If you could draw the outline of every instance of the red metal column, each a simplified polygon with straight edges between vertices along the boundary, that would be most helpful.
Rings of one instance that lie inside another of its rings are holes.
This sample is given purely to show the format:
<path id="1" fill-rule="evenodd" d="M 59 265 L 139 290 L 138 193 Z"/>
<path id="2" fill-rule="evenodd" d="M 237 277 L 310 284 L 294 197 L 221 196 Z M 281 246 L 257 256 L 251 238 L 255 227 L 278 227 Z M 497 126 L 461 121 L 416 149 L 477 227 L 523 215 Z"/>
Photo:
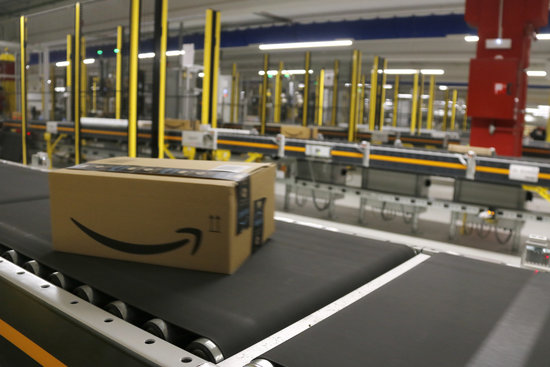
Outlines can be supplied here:
<path id="1" fill-rule="evenodd" d="M 529 57 L 531 42 L 535 37 L 537 28 L 547 25 L 549 0 L 466 0 L 465 18 L 468 24 L 478 28 L 479 39 L 476 58 L 471 60 L 470 69 L 468 99 L 468 113 L 472 119 L 471 126 L 470 145 L 475 146 L 494 147 L 498 155 L 521 156 L 527 86 L 526 70 L 529 65 Z"/>

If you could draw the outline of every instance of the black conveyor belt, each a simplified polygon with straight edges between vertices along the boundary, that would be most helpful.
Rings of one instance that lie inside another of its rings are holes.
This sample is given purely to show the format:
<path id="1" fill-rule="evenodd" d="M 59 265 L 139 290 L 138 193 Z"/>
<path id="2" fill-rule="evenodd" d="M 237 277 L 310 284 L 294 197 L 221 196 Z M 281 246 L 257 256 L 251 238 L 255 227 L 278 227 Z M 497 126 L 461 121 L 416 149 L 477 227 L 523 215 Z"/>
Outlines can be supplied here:
<path id="1" fill-rule="evenodd" d="M 36 200 L 0 205 L 0 243 L 106 293 L 176 325 L 213 340 L 227 357 L 245 348 L 309 314 L 412 257 L 415 253 L 408 247 L 285 223 L 277 221 L 277 231 L 268 244 L 252 256 L 236 273 L 231 276 L 54 252 L 50 243 L 49 200 Z"/>
<path id="2" fill-rule="evenodd" d="M 0 164 L 0 203 L 13 202 L 49 198 L 49 193 L 47 175 L 43 171 L 34 170 L 14 165 Z"/>
<path id="3" fill-rule="evenodd" d="M 550 366 L 550 351 L 548 344 L 550 333 L 549 305 L 537 303 L 537 294 L 550 294 L 550 275 L 448 255 L 440 254 L 434 256 L 372 293 L 336 314 L 268 352 L 262 357 L 282 367 L 322 366 L 408 366 Z M 538 317 L 533 310 L 542 310 Z M 542 330 L 542 335 L 537 331 L 538 325 Z M 498 358 L 506 358 L 503 364 Z M 529 324 L 529 329 L 522 329 Z"/>

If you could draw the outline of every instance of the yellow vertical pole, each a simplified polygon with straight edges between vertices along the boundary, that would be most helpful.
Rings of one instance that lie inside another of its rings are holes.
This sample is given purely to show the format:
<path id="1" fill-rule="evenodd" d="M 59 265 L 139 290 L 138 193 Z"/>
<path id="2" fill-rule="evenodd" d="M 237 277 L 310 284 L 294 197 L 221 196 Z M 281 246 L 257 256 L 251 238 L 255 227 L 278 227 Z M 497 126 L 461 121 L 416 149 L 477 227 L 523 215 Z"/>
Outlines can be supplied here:
<path id="1" fill-rule="evenodd" d="M 356 91 L 357 89 L 356 98 L 357 98 L 356 102 L 356 106 L 355 110 L 356 114 L 354 121 L 354 141 L 356 138 L 357 127 L 359 124 L 363 124 L 363 117 L 359 117 L 361 111 L 360 107 L 360 103 L 364 104 L 364 94 L 363 97 L 363 101 L 361 102 L 361 95 L 359 87 L 362 87 L 364 84 L 361 79 L 362 73 L 362 53 L 363 52 L 359 51 L 358 59 L 357 74 L 357 82 Z"/>
<path id="2" fill-rule="evenodd" d="M 81 90 L 80 95 L 81 99 L 80 100 L 81 106 L 82 116 L 87 116 L 87 89 L 88 91 L 87 84 L 87 65 L 82 62 L 81 69 L 81 85 L 80 83 Z M 86 41 L 83 36 L 81 39 L 81 58 L 83 61 L 86 57 Z"/>
<path id="3" fill-rule="evenodd" d="M 95 114 L 97 110 L 97 83 L 98 77 L 93 77 L 92 86 L 92 112 Z"/>
<path id="4" fill-rule="evenodd" d="M 370 92 L 369 115 L 369 130 L 372 131 L 375 129 L 376 112 L 378 80 L 379 57 L 375 55 L 373 66 L 371 72 L 371 87 Z"/>
<path id="5" fill-rule="evenodd" d="M 315 87 L 314 100 L 314 124 L 317 124 L 318 118 L 318 104 L 319 90 L 319 86 L 318 79 L 319 81 L 319 76 L 316 76 L 315 79 L 314 83 Z"/>
<path id="6" fill-rule="evenodd" d="M 359 104 L 360 102 L 359 109 L 359 117 L 357 121 L 356 125 L 361 124 L 363 124 L 364 118 L 365 98 L 365 94 L 366 86 L 365 88 L 366 79 L 365 74 L 362 74 L 360 82 L 361 86 L 361 90 L 359 94 Z"/>
<path id="7" fill-rule="evenodd" d="M 419 82 L 419 74 L 418 72 L 414 74 L 413 86 L 412 103 L 411 114 L 411 118 L 410 133 L 414 135 L 416 132 L 417 115 L 418 111 L 418 96 L 419 90 L 418 86 Z"/>
<path id="8" fill-rule="evenodd" d="M 160 63 L 159 74 L 159 88 L 158 93 L 159 97 L 158 102 L 158 159 L 164 159 L 165 129 L 165 116 L 166 94 L 166 56 L 168 32 L 168 0 L 162 0 L 161 13 L 161 27 L 162 27 L 160 43 L 160 52 L 159 59 Z"/>
<path id="9" fill-rule="evenodd" d="M 73 82 L 74 92 L 74 121 L 75 143 L 75 164 L 80 164 L 81 153 L 80 150 L 80 128 L 81 106 L 80 94 L 81 90 L 81 67 L 82 63 L 81 56 L 81 32 L 80 25 L 81 27 L 80 14 L 80 4 L 78 1 L 75 5 L 75 26 L 74 43 L 75 41 L 74 50 L 74 78 Z"/>
<path id="10" fill-rule="evenodd" d="M 237 89 L 236 84 L 237 67 L 236 63 L 233 63 L 232 68 L 232 82 L 231 91 L 230 112 L 230 122 L 235 123 L 236 121 L 235 116 L 236 92 Z"/>
<path id="11" fill-rule="evenodd" d="M 129 89 L 128 126 L 128 157 L 136 157 L 137 153 L 137 104 L 138 82 L 138 62 L 139 44 L 140 22 L 140 0 L 131 0 L 130 42 L 129 63 Z"/>
<path id="12" fill-rule="evenodd" d="M 279 67 L 278 72 L 276 76 L 275 86 L 274 107 L 274 122 L 276 123 L 280 123 L 281 121 L 281 107 L 282 109 L 281 103 L 282 97 L 281 99 L 282 89 L 282 72 L 284 68 L 284 64 L 282 61 L 279 63 Z"/>
<path id="13" fill-rule="evenodd" d="M 331 122 L 331 126 L 336 126 L 337 113 L 338 99 L 338 93 L 339 71 L 339 60 L 335 60 L 334 62 L 333 73 L 333 80 L 332 101 Z"/>
<path id="14" fill-rule="evenodd" d="M 323 122 L 324 102 L 324 88 L 325 70 L 321 68 L 319 76 L 318 89 L 319 96 L 318 101 L 318 117 L 317 124 L 318 126 L 322 126 Z"/>
<path id="15" fill-rule="evenodd" d="M 453 89 L 452 100 L 451 120 L 450 127 L 450 129 L 454 131 L 455 129 L 456 111 L 457 95 L 458 93 L 456 89 L 454 91 Z"/>
<path id="16" fill-rule="evenodd" d="M 267 105 L 268 82 L 269 54 L 264 54 L 264 61 L 263 68 L 264 72 L 262 82 L 261 106 L 260 115 L 261 125 L 260 130 L 260 134 L 263 135 L 265 134 L 266 123 L 267 113 L 266 115 Z"/>
<path id="17" fill-rule="evenodd" d="M 351 82 L 350 91 L 350 107 L 348 129 L 348 141 L 353 142 L 355 139 L 355 127 L 356 111 L 357 91 L 358 77 L 357 72 L 359 61 L 359 53 L 358 49 L 353 51 L 352 62 Z"/>
<path id="18" fill-rule="evenodd" d="M 303 98 L 303 102 L 302 125 L 307 126 L 308 109 L 309 97 L 309 87 L 310 81 L 309 72 L 311 60 L 311 54 L 308 50 L 305 55 L 305 66 L 304 83 Z"/>
<path id="19" fill-rule="evenodd" d="M 215 20 L 214 23 L 214 30 L 213 37 L 214 47 L 213 51 L 214 53 L 212 69 L 212 73 L 213 79 L 212 83 L 211 98 L 212 103 L 211 108 L 211 119 L 210 123 L 213 128 L 217 128 L 217 111 L 218 101 L 217 97 L 218 93 L 219 66 L 220 50 L 221 22 L 220 11 L 214 11 Z"/>
<path id="20" fill-rule="evenodd" d="M 240 77 L 240 72 L 238 72 L 236 73 L 235 92 L 235 122 L 238 122 L 239 118 L 239 113 L 240 95 L 240 87 L 239 83 Z"/>
<path id="21" fill-rule="evenodd" d="M 206 11 L 204 44 L 203 61 L 204 73 L 202 91 L 202 100 L 201 123 L 204 124 L 208 124 L 210 120 L 210 97 L 211 89 L 212 67 L 212 46 L 214 30 L 213 28 L 214 12 L 211 8 L 206 10 Z"/>
<path id="22" fill-rule="evenodd" d="M 424 86 L 426 83 L 424 79 L 424 74 L 422 74 L 420 78 L 420 99 L 418 105 L 418 131 L 419 133 L 421 129 L 422 131 L 422 124 L 424 121 L 424 114 L 422 113 L 422 109 L 424 106 Z"/>
<path id="23" fill-rule="evenodd" d="M 67 92 L 69 91 L 68 89 L 72 87 L 72 60 L 71 62 L 72 54 L 72 35 L 68 34 L 67 37 L 67 45 L 66 60 L 68 64 L 66 68 L 66 82 Z"/>
<path id="24" fill-rule="evenodd" d="M 26 54 L 27 38 L 27 18 L 21 15 L 20 20 L 20 85 L 21 95 L 20 99 L 21 103 L 21 123 L 22 145 L 22 162 L 25 166 L 27 163 L 27 97 L 26 60 L 27 52 Z"/>
<path id="25" fill-rule="evenodd" d="M 447 129 L 448 112 L 449 96 L 449 89 L 445 90 L 444 112 L 443 116 L 442 127 L 443 131 L 446 131 Z"/>
<path id="26" fill-rule="evenodd" d="M 217 124 L 217 91 L 218 83 L 219 53 L 221 20 L 218 12 L 207 8 L 206 15 L 203 59 L 204 67 L 202 107 L 201 120 L 202 124 L 210 124 L 214 129 Z"/>
<path id="27" fill-rule="evenodd" d="M 385 87 L 387 78 L 385 71 L 387 67 L 387 61 L 388 60 L 384 59 L 383 68 L 382 73 L 383 71 L 381 90 L 380 112 L 379 130 L 383 130 L 384 122 L 385 111 L 384 109 L 386 97 L 386 91 Z"/>
<path id="28" fill-rule="evenodd" d="M 118 25 L 117 30 L 117 43 L 116 50 L 117 48 L 116 59 L 116 74 L 115 79 L 116 77 L 115 96 L 115 118 L 120 120 L 121 116 L 121 111 L 122 77 L 122 49 L 123 27 Z"/>
<path id="29" fill-rule="evenodd" d="M 429 95 L 428 111 L 427 122 L 427 129 L 432 131 L 433 127 L 433 109 L 435 93 L 435 77 L 436 76 L 432 75 L 430 76 Z"/>
<path id="30" fill-rule="evenodd" d="M 399 92 L 399 75 L 395 75 L 394 88 L 393 108 L 392 125 L 394 127 L 398 126 L 397 125 L 398 103 L 399 97 L 398 98 Z"/>

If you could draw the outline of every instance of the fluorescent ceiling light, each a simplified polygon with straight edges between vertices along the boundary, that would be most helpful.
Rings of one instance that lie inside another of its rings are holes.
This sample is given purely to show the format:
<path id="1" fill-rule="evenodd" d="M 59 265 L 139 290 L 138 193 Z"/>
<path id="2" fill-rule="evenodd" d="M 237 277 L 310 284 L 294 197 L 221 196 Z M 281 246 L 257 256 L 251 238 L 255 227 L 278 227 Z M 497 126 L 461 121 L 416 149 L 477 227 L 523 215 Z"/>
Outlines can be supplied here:
<path id="1" fill-rule="evenodd" d="M 149 53 L 144 53 L 138 54 L 138 58 L 141 59 L 153 58 L 155 55 L 155 53 L 153 52 L 147 52 Z"/>
<path id="2" fill-rule="evenodd" d="M 548 33 L 540 33 L 542 34 L 537 34 L 536 36 L 538 40 L 550 40 L 550 34 Z"/>
<path id="3" fill-rule="evenodd" d="M 392 89 L 393 87 L 393 86 L 389 84 L 385 84 L 384 87 L 384 89 Z"/>
<path id="4" fill-rule="evenodd" d="M 96 61 L 95 60 L 94 58 L 87 58 L 89 59 L 84 59 L 83 62 L 85 64 L 92 64 Z"/>
<path id="5" fill-rule="evenodd" d="M 354 42 L 351 40 L 335 40 L 331 41 L 327 41 L 305 42 L 285 43 L 269 44 L 260 44 L 259 47 L 260 50 L 269 50 L 292 49 L 308 48 L 329 47 L 336 47 L 351 46 Z"/>
<path id="6" fill-rule="evenodd" d="M 278 70 L 268 70 L 267 74 L 272 76 L 276 75 L 278 74 Z M 265 74 L 264 70 L 260 70 L 259 72 L 258 70 L 258 75 L 259 75 L 263 76 Z"/>
<path id="7" fill-rule="evenodd" d="M 464 38 L 465 41 L 468 42 L 477 42 L 479 41 L 479 37 L 475 35 L 466 35 Z"/>
<path id="8" fill-rule="evenodd" d="M 203 78 L 205 74 L 203 73 L 205 72 L 199 72 L 198 75 L 199 78 Z"/>
<path id="9" fill-rule="evenodd" d="M 418 70 L 414 69 L 385 69 L 384 72 L 385 74 L 392 75 L 410 75 L 414 74 L 418 72 Z"/>
<path id="10" fill-rule="evenodd" d="M 282 70 L 282 75 L 304 75 L 305 73 L 305 69 L 295 69 L 291 70 Z M 268 75 L 270 75 L 274 76 L 278 74 L 278 70 L 268 70 Z M 264 70 L 260 70 L 259 72 L 258 70 L 258 75 L 263 76 L 264 74 Z M 313 74 L 313 70 L 309 69 L 309 74 Z"/>
<path id="11" fill-rule="evenodd" d="M 543 70 L 528 70 L 527 73 L 528 76 L 535 77 L 545 77 L 547 76 L 547 72 Z"/>
<path id="12" fill-rule="evenodd" d="M 442 85 L 440 85 L 439 88 L 439 90 L 444 91 L 448 90 L 448 86 Z"/>
<path id="13" fill-rule="evenodd" d="M 421 74 L 428 75 L 444 75 L 445 73 L 446 72 L 442 69 L 422 69 L 420 70 Z"/>
<path id="14" fill-rule="evenodd" d="M 56 87 L 54 88 L 55 92 L 65 92 L 66 88 L 65 90 L 65 87 Z"/>
<path id="15" fill-rule="evenodd" d="M 384 73 L 388 75 L 411 75 L 415 74 L 419 72 L 422 74 L 427 75 L 442 75 L 446 72 L 442 69 L 420 69 L 422 70 L 414 69 L 386 69 L 385 68 Z"/>
<path id="16" fill-rule="evenodd" d="M 59 67 L 67 67 L 69 65 L 69 61 L 59 61 L 61 62 L 56 62 L 56 66 Z"/>
<path id="17" fill-rule="evenodd" d="M 398 98 L 408 99 L 412 99 L 412 94 L 398 94 Z"/>
<path id="18" fill-rule="evenodd" d="M 175 56 L 184 55 L 185 53 L 185 51 L 183 50 L 169 50 L 171 51 L 166 51 L 166 56 Z"/>

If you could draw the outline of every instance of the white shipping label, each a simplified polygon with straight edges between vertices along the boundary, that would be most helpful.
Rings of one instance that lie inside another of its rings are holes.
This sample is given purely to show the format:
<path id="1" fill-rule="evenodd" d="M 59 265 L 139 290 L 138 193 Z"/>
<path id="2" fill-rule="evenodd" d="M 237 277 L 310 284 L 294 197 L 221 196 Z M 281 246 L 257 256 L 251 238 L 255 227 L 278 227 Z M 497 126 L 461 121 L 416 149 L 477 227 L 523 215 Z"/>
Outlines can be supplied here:
<path id="1" fill-rule="evenodd" d="M 511 164 L 509 170 L 509 179 L 512 180 L 530 182 L 534 183 L 538 182 L 539 167 L 522 165 L 515 164 Z"/>
<path id="2" fill-rule="evenodd" d="M 46 123 L 46 132 L 53 134 L 57 134 L 58 130 L 58 126 L 57 122 L 54 121 L 50 121 Z"/>
<path id="3" fill-rule="evenodd" d="M 306 144 L 306 156 L 318 157 L 323 158 L 331 158 L 331 148 L 330 146 L 318 145 Z"/>

